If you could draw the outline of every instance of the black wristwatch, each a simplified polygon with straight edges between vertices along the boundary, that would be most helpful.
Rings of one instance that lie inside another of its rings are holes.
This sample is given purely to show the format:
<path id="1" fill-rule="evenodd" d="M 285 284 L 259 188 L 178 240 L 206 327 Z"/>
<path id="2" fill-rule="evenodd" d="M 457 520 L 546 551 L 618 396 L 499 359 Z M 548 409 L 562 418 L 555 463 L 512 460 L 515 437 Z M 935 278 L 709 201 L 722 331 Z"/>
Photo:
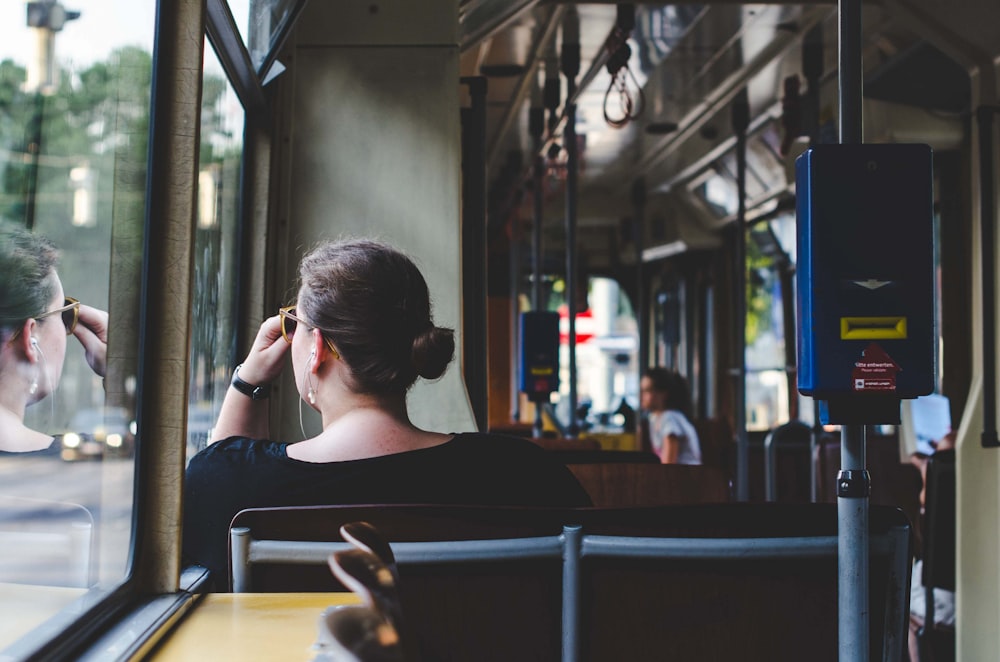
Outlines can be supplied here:
<path id="1" fill-rule="evenodd" d="M 234 370 L 231 385 L 241 393 L 256 401 L 266 399 L 270 396 L 271 388 L 271 384 L 257 385 L 251 384 L 241 379 L 238 373 L 243 364 L 239 364 Z"/>

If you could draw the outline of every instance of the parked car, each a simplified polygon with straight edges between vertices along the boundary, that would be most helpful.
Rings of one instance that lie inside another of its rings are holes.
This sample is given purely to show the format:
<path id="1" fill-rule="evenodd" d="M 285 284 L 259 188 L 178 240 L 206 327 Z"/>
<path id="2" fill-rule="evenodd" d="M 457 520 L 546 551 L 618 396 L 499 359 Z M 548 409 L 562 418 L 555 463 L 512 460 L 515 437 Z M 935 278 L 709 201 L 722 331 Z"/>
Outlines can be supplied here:
<path id="1" fill-rule="evenodd" d="M 61 458 L 66 461 L 73 461 L 87 459 L 99 459 L 103 457 L 131 457 L 134 451 L 135 433 L 135 423 L 125 407 L 106 407 L 81 410 L 74 415 L 69 426 L 69 430 L 61 435 Z"/>

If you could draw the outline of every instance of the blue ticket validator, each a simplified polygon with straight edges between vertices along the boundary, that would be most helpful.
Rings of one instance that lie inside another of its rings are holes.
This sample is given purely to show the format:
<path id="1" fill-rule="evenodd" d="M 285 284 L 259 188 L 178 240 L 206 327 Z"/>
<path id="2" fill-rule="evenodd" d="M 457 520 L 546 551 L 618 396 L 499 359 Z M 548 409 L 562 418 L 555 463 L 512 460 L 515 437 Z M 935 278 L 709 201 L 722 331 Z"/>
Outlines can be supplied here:
<path id="1" fill-rule="evenodd" d="M 798 391 L 827 403 L 830 423 L 898 423 L 898 401 L 932 393 L 936 370 L 934 296 L 933 167 L 930 146 L 917 144 L 835 144 L 813 146 L 796 160 L 797 227 Z"/>

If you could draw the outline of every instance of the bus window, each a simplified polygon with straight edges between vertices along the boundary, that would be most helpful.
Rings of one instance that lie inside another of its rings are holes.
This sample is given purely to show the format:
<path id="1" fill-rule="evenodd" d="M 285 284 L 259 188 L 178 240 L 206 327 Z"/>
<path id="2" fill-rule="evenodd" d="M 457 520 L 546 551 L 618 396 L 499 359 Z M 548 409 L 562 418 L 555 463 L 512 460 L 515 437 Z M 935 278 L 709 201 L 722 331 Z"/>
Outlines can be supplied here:
<path id="1" fill-rule="evenodd" d="M 638 328 L 635 314 L 628 296 L 615 280 L 603 277 L 591 277 L 588 281 L 586 310 L 578 310 L 576 317 L 576 345 L 578 409 L 586 409 L 581 423 L 584 428 L 622 429 L 622 421 L 614 413 L 624 400 L 632 410 L 638 410 Z M 560 312 L 560 391 L 554 400 L 560 421 L 565 424 L 569 423 L 569 373 L 568 310 L 558 283 L 549 302 Z"/>
<path id="2" fill-rule="evenodd" d="M 26 393 L 1 404 L 14 417 L 4 417 L 0 451 L 0 577 L 6 589 L 0 594 L 0 650 L 65 608 L 91 602 L 120 585 L 128 572 L 133 504 L 134 452 L 142 440 L 136 438 L 138 324 L 145 203 L 155 6 L 154 0 L 111 0 L 65 7 L 58 2 L 0 4 L 0 226 L 5 242 L 0 248 L 0 277 L 22 274 L 16 281 L 28 299 L 0 303 L 4 351 L 0 371 L 4 394 Z M 44 238 L 58 251 L 55 270 L 60 282 L 23 276 L 25 260 L 34 261 Z M 85 352 L 81 339 L 94 342 L 87 333 L 107 334 L 106 352 Z M 34 432 L 43 444 L 17 445 L 18 424 Z M 31 302 L 35 293 L 48 298 L 42 308 Z M 32 329 L 27 345 L 18 343 L 25 329 Z M 3 297 L 14 297 L 10 283 L 4 283 Z M 18 374 L 29 378 L 22 390 Z"/>
<path id="3" fill-rule="evenodd" d="M 192 319 L 187 446 L 188 459 L 205 447 L 229 384 L 232 369 L 236 362 L 234 339 L 236 334 L 238 249 L 237 230 L 240 207 L 240 164 L 243 156 L 244 110 L 213 49 L 206 43 L 202 97 L 202 121 L 195 240 L 194 305 Z"/>
<path id="4" fill-rule="evenodd" d="M 746 364 L 746 418 L 748 430 L 767 430 L 790 420 L 789 402 L 791 397 L 798 397 L 789 383 L 787 366 L 793 366 L 786 353 L 785 302 L 794 292 L 784 290 L 783 282 L 789 283 L 788 275 L 791 264 L 786 248 L 788 237 L 787 229 L 791 227 L 791 239 L 794 244 L 794 216 L 787 215 L 775 222 L 758 224 L 750 229 L 747 245 L 748 277 L 747 281 Z"/>

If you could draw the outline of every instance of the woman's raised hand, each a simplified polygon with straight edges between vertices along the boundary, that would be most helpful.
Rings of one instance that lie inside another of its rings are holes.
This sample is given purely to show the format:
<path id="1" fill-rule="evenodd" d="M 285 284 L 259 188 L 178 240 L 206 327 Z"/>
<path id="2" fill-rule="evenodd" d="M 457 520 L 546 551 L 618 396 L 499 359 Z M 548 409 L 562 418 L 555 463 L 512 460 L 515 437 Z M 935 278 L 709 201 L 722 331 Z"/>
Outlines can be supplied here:
<path id="1" fill-rule="evenodd" d="M 254 384 L 263 384 L 270 383 L 279 376 L 284 365 L 284 358 L 290 346 L 282 337 L 279 316 L 273 316 L 263 321 L 252 346 L 240 370 L 240 377 L 247 382 Z"/>
<path id="2" fill-rule="evenodd" d="M 103 378 L 106 372 L 107 350 L 108 312 L 81 303 L 79 310 L 79 318 L 73 334 L 79 341 L 84 348 L 86 361 L 94 372 Z"/>

